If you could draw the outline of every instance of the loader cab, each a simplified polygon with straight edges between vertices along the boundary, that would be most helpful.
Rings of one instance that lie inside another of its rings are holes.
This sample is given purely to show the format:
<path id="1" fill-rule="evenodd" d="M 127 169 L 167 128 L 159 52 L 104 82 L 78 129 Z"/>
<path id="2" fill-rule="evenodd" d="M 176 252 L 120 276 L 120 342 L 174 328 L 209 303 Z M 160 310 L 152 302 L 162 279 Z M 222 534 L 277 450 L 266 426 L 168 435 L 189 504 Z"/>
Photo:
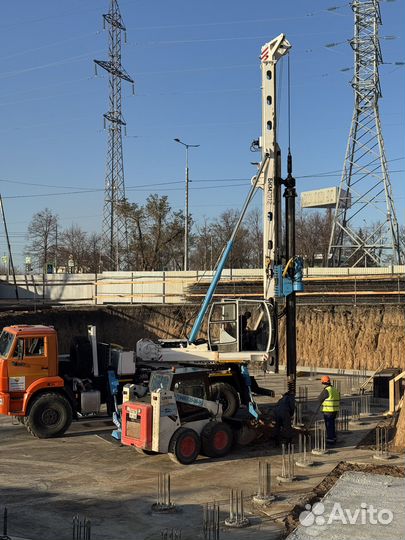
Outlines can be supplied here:
<path id="1" fill-rule="evenodd" d="M 152 373 L 149 384 L 149 388 L 150 392 L 155 392 L 161 390 L 169 390 L 173 392 L 176 397 L 176 403 L 177 413 L 181 421 L 193 421 L 206 419 L 210 418 L 210 414 L 204 405 L 204 401 L 209 399 L 209 370 L 204 368 L 186 367 L 177 367 L 170 370 L 159 371 Z M 172 409 L 167 409 L 164 414 L 173 413 Z"/>
<path id="2" fill-rule="evenodd" d="M 187 367 L 175 367 L 168 369 L 152 372 L 149 382 L 149 389 L 151 393 L 159 390 L 168 390 L 200 399 L 208 399 L 209 381 L 209 370 L 205 368 Z"/>
<path id="3" fill-rule="evenodd" d="M 237 352 L 250 351 L 265 352 L 271 349 L 275 338 L 274 321 L 274 311 L 271 303 L 261 300 L 247 300 L 224 300 L 212 303 L 208 321 L 208 334 L 209 348 L 214 351 L 223 352 Z"/>

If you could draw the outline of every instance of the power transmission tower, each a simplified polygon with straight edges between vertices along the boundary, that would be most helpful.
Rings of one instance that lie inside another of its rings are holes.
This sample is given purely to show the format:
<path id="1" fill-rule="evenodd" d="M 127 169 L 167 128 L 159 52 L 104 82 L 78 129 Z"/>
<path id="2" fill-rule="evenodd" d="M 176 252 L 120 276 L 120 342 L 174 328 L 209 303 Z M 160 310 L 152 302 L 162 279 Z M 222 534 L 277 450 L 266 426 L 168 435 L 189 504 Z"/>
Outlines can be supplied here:
<path id="1" fill-rule="evenodd" d="M 122 266 L 122 255 L 127 247 L 127 229 L 125 220 L 119 215 L 118 207 L 125 199 L 125 190 L 122 143 L 122 128 L 126 126 L 122 113 L 122 99 L 121 84 L 122 80 L 135 84 L 133 80 L 121 65 L 121 53 L 122 33 L 127 34 L 119 8 L 118 0 L 110 0 L 110 8 L 108 13 L 103 15 L 104 28 L 108 27 L 109 41 L 109 61 L 94 60 L 95 64 L 107 71 L 109 75 L 109 111 L 104 114 L 104 125 L 108 130 L 108 144 L 106 168 L 104 204 L 102 233 L 104 244 L 108 258 L 108 268 L 112 270 L 120 270 Z"/>
<path id="2" fill-rule="evenodd" d="M 382 23 L 379 0 L 356 0 L 351 2 L 355 24 L 354 37 L 349 41 L 355 56 L 354 75 L 351 84 L 354 90 L 355 102 L 354 110 L 337 202 L 333 220 L 329 248 L 329 264 L 333 266 L 382 266 L 387 263 L 400 264 L 399 232 L 384 146 L 378 104 L 379 100 L 382 96 L 379 75 L 379 66 L 382 62 L 382 57 L 379 39 L 379 27 Z M 368 226 L 369 220 L 377 220 L 373 226 Z"/>

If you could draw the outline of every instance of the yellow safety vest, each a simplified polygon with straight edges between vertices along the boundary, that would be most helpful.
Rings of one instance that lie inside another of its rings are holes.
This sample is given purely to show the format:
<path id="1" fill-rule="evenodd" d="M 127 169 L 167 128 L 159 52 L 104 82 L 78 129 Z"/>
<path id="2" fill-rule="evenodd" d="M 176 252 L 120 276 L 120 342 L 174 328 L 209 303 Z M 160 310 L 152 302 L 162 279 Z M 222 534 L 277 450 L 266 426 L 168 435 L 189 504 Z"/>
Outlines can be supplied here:
<path id="1" fill-rule="evenodd" d="M 327 386 L 326 389 L 328 393 L 328 398 L 323 401 L 322 412 L 327 413 L 338 412 L 340 408 L 340 394 L 338 390 L 333 386 Z"/>

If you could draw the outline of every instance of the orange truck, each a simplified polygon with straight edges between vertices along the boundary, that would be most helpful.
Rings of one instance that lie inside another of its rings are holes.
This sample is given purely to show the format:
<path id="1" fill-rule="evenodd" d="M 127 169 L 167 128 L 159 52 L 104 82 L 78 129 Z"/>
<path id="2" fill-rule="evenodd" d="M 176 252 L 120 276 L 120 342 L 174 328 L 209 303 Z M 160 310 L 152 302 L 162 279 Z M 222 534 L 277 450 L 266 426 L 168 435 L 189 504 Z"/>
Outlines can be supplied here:
<path id="1" fill-rule="evenodd" d="M 31 434 L 40 438 L 60 437 L 69 427 L 73 418 L 99 413 L 101 404 L 106 403 L 111 412 L 113 400 L 109 383 L 109 370 L 113 372 L 117 378 L 118 383 L 132 382 L 135 372 L 135 357 L 133 352 L 105 344 L 97 344 L 95 337 L 95 328 L 93 334 L 89 331 L 89 337 L 73 338 L 69 356 L 58 357 L 57 331 L 52 327 L 40 325 L 16 325 L 4 328 L 0 336 L 0 414 L 11 416 L 23 423 Z"/>

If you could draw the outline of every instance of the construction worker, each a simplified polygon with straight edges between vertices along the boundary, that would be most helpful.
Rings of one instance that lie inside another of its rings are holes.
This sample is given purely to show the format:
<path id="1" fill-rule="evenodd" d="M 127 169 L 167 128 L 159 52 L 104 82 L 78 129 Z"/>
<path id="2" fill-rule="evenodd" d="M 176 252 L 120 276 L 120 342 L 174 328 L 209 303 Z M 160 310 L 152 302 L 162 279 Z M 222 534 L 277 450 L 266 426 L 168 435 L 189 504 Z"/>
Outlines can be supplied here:
<path id="1" fill-rule="evenodd" d="M 294 435 L 294 431 L 292 427 L 292 423 L 295 410 L 295 395 L 293 391 L 289 390 L 283 394 L 272 411 L 275 419 L 275 433 L 274 437 L 276 446 L 280 444 L 282 438 L 290 443 Z"/>
<path id="2" fill-rule="evenodd" d="M 246 311 L 239 316 L 239 330 L 240 338 L 241 350 L 251 350 L 250 342 L 250 338 L 251 332 L 248 326 L 249 319 L 251 318 L 251 311 Z"/>
<path id="3" fill-rule="evenodd" d="M 332 384 L 329 376 L 326 375 L 321 377 L 321 382 L 324 388 L 319 397 L 319 400 L 321 404 L 326 428 L 326 442 L 329 444 L 336 444 L 336 420 L 340 407 L 340 393 Z"/>

